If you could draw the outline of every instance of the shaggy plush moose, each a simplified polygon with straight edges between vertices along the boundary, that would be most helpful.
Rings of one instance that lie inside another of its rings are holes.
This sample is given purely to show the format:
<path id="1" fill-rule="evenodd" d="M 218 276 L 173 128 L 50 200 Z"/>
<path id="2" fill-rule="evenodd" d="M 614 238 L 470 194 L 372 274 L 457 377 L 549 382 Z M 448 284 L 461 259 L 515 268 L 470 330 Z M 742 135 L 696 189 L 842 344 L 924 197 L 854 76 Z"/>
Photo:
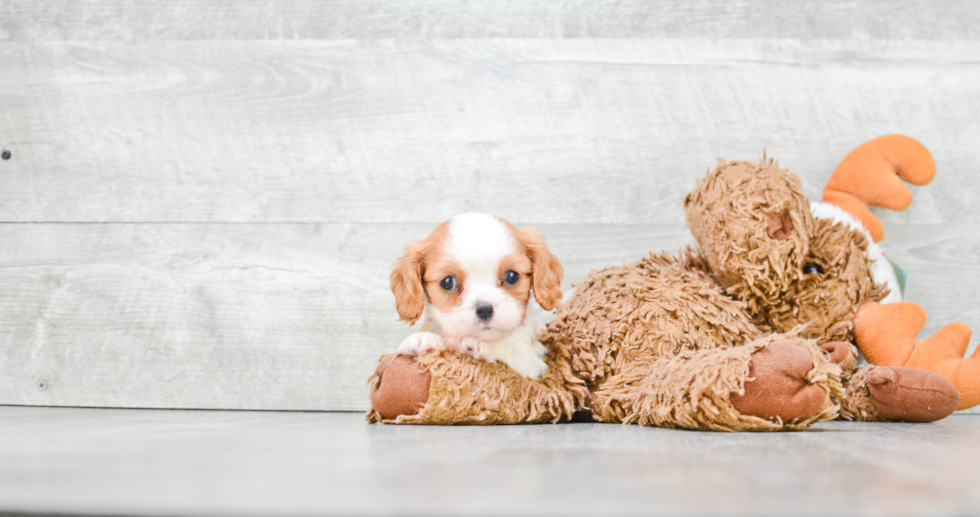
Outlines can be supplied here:
<path id="1" fill-rule="evenodd" d="M 410 424 L 504 424 L 558 422 L 574 418 L 676 428 L 735 431 L 798 430 L 828 419 L 932 421 L 979 402 L 980 363 L 963 358 L 970 329 L 953 323 L 925 341 L 914 341 L 926 320 L 921 306 L 901 301 L 904 274 L 890 263 L 876 243 L 884 231 L 865 204 L 904 210 L 912 199 L 899 177 L 916 184 L 927 184 L 935 174 L 935 161 L 922 144 L 905 136 L 889 135 L 860 145 L 841 162 L 826 186 L 823 202 L 809 203 L 798 178 L 769 158 L 756 162 L 721 160 L 683 200 L 688 223 L 696 242 L 675 255 L 659 253 L 629 265 L 609 267 L 591 272 L 559 307 L 541 337 L 549 368 L 539 379 L 526 378 L 502 364 L 487 363 L 447 350 L 410 356 L 384 355 L 369 382 L 372 405 L 368 421 Z M 858 367 L 859 346 L 872 364 Z"/>

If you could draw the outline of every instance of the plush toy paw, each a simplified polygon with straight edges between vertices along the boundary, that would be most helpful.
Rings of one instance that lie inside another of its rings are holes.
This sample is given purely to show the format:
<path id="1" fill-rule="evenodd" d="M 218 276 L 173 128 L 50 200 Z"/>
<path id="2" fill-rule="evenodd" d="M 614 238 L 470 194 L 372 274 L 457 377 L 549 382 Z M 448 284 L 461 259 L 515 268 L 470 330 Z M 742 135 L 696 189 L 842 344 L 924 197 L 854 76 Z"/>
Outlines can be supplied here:
<path id="1" fill-rule="evenodd" d="M 418 332 L 409 336 L 402 341 L 398 348 L 398 353 L 402 355 L 411 356 L 416 356 L 423 353 L 446 348 L 446 344 L 441 336 L 430 332 Z"/>
<path id="2" fill-rule="evenodd" d="M 750 380 L 744 384 L 744 394 L 733 394 L 732 403 L 740 413 L 774 421 L 778 418 L 785 422 L 806 418 L 814 415 L 820 411 L 824 404 L 828 395 L 823 388 L 807 383 L 807 375 L 814 367 L 811 353 L 800 345 L 791 341 L 775 341 L 753 354 L 750 364 Z"/>
<path id="3" fill-rule="evenodd" d="M 372 387 L 370 395 L 372 406 L 384 419 L 389 420 L 402 415 L 416 415 L 428 400 L 431 377 L 430 373 L 419 366 L 416 361 L 404 355 L 392 354 L 382 358 L 375 371 L 376 380 L 372 379 Z"/>
<path id="4" fill-rule="evenodd" d="M 980 354 L 975 353 L 968 358 L 962 358 L 969 345 L 971 334 L 970 328 L 960 323 L 950 323 L 927 339 L 917 341 L 916 337 L 926 324 L 926 312 L 920 305 L 913 302 L 887 304 L 868 303 L 859 309 L 854 319 L 854 335 L 859 347 L 872 364 L 883 366 L 905 366 L 924 370 L 938 374 L 953 384 L 960 394 L 958 409 L 966 409 L 980 404 Z"/>
<path id="5" fill-rule="evenodd" d="M 846 343 L 840 342 L 828 342 L 820 345 L 821 350 L 824 352 L 825 356 L 831 363 L 838 364 L 845 360 L 847 358 L 850 346 Z"/>
<path id="6" fill-rule="evenodd" d="M 930 422 L 944 418 L 955 411 L 960 401 L 960 396 L 955 386 L 947 380 L 937 374 L 914 368 L 877 366 L 868 370 L 866 380 L 872 401 L 880 416 L 892 421 L 921 422 Z"/>

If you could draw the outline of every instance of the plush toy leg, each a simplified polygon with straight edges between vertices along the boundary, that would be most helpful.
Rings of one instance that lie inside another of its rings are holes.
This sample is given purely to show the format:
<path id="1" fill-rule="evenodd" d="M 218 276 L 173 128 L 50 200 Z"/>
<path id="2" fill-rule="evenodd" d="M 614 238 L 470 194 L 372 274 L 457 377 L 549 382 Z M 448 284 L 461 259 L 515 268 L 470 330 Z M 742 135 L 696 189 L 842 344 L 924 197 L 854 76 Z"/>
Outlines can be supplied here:
<path id="1" fill-rule="evenodd" d="M 777 336 L 770 336 L 747 345 L 733 348 L 686 351 L 674 357 L 635 361 L 624 371 L 606 381 L 595 393 L 592 410 L 596 420 L 668 427 L 729 431 L 803 429 L 816 422 L 836 418 L 838 409 L 830 401 L 830 393 L 840 394 L 839 368 L 825 359 L 822 351 L 811 343 L 781 339 Z"/>
<path id="2" fill-rule="evenodd" d="M 858 349 L 852 344 L 841 342 L 830 342 L 820 345 L 828 360 L 841 367 L 840 378 L 844 389 L 843 396 L 839 399 L 832 401 L 840 406 L 840 417 L 848 420 L 877 421 L 883 420 L 871 399 L 865 377 L 866 367 L 862 369 L 857 368 Z"/>
<path id="3" fill-rule="evenodd" d="M 375 374 L 370 380 L 372 407 L 367 416 L 369 422 L 409 424 L 506 424 L 555 422 L 570 419 L 577 409 L 582 408 L 587 392 L 582 382 L 572 378 L 567 366 L 549 363 L 550 369 L 538 380 L 529 379 L 515 372 L 505 365 L 478 361 L 453 351 L 441 350 L 411 358 L 394 355 L 383 356 Z"/>
<path id="4" fill-rule="evenodd" d="M 848 420 L 879 421 L 930 422 L 944 418 L 956 410 L 960 397 L 956 388 L 946 379 L 934 373 L 919 369 L 905 367 L 873 366 L 869 368 L 863 368 L 845 381 L 845 397 L 841 409 L 841 415 Z"/>
<path id="5" fill-rule="evenodd" d="M 871 303 L 862 306 L 855 316 L 853 332 L 858 345 L 872 364 L 887 366 L 906 366 L 936 373 L 950 381 L 960 393 L 959 409 L 966 409 L 980 404 L 980 354 L 975 353 L 964 360 L 963 355 L 968 348 L 971 335 L 969 327 L 959 323 L 951 323 L 925 340 L 916 341 L 916 337 L 925 325 L 926 315 L 923 307 L 911 301 L 884 305 Z"/>
<path id="6" fill-rule="evenodd" d="M 400 416 L 412 416 L 417 414 L 425 405 L 429 398 L 431 375 L 412 358 L 403 355 L 391 354 L 381 358 L 373 376 L 369 380 L 370 396 L 372 408 L 368 415 L 368 421 L 393 420 Z"/>

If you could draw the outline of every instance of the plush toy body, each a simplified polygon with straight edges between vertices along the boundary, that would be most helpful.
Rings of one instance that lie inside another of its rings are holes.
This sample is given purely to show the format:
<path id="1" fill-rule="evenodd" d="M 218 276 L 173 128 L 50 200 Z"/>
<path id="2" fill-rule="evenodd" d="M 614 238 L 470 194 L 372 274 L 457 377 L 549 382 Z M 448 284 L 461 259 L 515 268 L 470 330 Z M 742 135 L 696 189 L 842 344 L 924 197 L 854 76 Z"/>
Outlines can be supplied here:
<path id="1" fill-rule="evenodd" d="M 558 309 L 541 340 L 548 349 L 548 371 L 537 381 L 520 376 L 503 365 L 482 363 L 446 350 L 417 357 L 385 356 L 371 380 L 372 404 L 369 421 L 437 424 L 558 422 L 580 414 L 598 421 L 728 431 L 797 429 L 840 416 L 850 419 L 928 421 L 948 416 L 959 404 L 957 389 L 941 376 L 922 369 L 894 365 L 856 368 L 855 313 L 870 320 L 877 349 L 889 350 L 889 339 L 880 337 L 889 322 L 863 310 L 888 296 L 893 279 L 876 272 L 876 258 L 867 230 L 857 222 L 816 216 L 797 179 L 769 159 L 758 162 L 720 162 L 684 200 L 688 223 L 698 244 L 675 255 L 658 254 L 633 264 L 593 271 Z"/>

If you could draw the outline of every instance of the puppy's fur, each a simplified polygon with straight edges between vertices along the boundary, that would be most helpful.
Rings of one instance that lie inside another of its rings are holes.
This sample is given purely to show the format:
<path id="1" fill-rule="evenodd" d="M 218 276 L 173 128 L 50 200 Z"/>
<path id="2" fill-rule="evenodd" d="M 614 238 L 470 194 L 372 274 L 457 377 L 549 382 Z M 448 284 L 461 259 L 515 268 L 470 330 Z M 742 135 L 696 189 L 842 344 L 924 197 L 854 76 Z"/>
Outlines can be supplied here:
<path id="1" fill-rule="evenodd" d="M 462 214 L 443 222 L 425 240 L 409 242 L 405 254 L 395 263 L 390 279 L 400 320 L 415 324 L 419 331 L 405 339 L 399 347 L 399 353 L 413 355 L 440 348 L 450 348 L 490 362 L 501 361 L 526 377 L 537 378 L 548 368 L 544 361 L 545 349 L 538 339 L 540 330 L 537 320 L 527 308 L 532 290 L 536 302 L 546 310 L 552 310 L 561 300 L 562 265 L 546 246 L 541 236 L 531 229 L 519 230 L 505 220 L 486 214 Z"/>

